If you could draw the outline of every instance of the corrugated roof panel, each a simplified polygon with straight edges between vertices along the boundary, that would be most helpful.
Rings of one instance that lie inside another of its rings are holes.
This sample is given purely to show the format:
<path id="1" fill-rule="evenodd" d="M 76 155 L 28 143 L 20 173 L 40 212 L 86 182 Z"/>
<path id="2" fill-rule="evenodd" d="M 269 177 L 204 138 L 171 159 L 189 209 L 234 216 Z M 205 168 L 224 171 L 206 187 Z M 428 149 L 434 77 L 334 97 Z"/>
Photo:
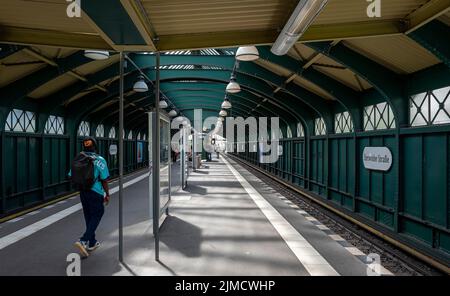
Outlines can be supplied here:
<path id="1" fill-rule="evenodd" d="M 297 3 L 295 0 L 276 0 L 272 1 L 260 0 L 229 0 L 225 1 L 221 0 L 214 1 L 202 0 L 194 0 L 190 1 L 176 0 L 166 1 L 168 0 L 144 0 L 143 5 L 155 30 L 158 35 L 228 31 L 237 30 L 241 31 L 256 30 L 277 29 L 282 27 Z"/>
<path id="2" fill-rule="evenodd" d="M 113 55 L 109 58 L 110 59 L 93 61 L 85 64 L 73 70 L 79 74 L 83 76 L 84 76 L 95 73 L 102 70 L 102 69 L 106 68 L 111 65 L 119 62 L 119 55 L 118 54 L 114 55 Z"/>
<path id="3" fill-rule="evenodd" d="M 336 61 L 324 55 L 319 56 L 321 57 L 314 63 L 321 64 L 323 64 L 338 68 L 345 68 L 345 67 Z"/>
<path id="4" fill-rule="evenodd" d="M 266 60 L 260 59 L 254 62 L 256 63 L 256 64 L 280 76 L 287 77 L 291 75 L 291 71 L 287 69 L 276 64 L 270 62 Z"/>
<path id="5" fill-rule="evenodd" d="M 37 60 L 36 58 L 32 57 L 25 53 L 21 51 L 19 51 L 6 58 L 1 60 L 0 65 L 0 87 L 3 87 L 7 85 L 39 70 L 47 66 L 47 64 Z"/>
<path id="6" fill-rule="evenodd" d="M 315 55 L 316 52 L 308 46 L 298 43 L 296 45 L 295 43 L 295 48 L 292 48 L 291 51 L 294 51 L 297 55 L 301 57 L 302 60 L 308 60 Z"/>
<path id="7" fill-rule="evenodd" d="M 448 26 L 450 26 L 450 12 L 447 13 L 439 17 L 438 20 L 444 23 Z"/>
<path id="8" fill-rule="evenodd" d="M 387 36 L 376 38 L 367 38 L 344 41 L 345 45 L 399 74 L 410 74 L 441 62 L 432 54 L 411 39 L 404 35 L 397 35 L 395 36 Z"/>
<path id="9" fill-rule="evenodd" d="M 334 100 L 333 96 L 325 90 L 321 88 L 315 84 L 299 76 L 296 76 L 293 81 L 296 84 L 325 99 L 330 100 Z"/>
<path id="10" fill-rule="evenodd" d="M 28 96 L 35 99 L 39 99 L 45 97 L 62 89 L 65 87 L 70 85 L 78 81 L 78 79 L 74 77 L 67 75 L 62 75 L 57 78 L 50 81 L 42 85 L 38 88 L 29 94 Z"/>
<path id="11" fill-rule="evenodd" d="M 360 91 L 367 90 L 373 87 L 365 80 L 360 77 L 358 77 L 351 71 L 347 69 L 342 69 L 332 68 L 320 66 L 313 66 L 314 69 L 330 77 L 351 88 L 356 91 Z"/>
<path id="12" fill-rule="evenodd" d="M 31 49 L 36 52 L 52 60 L 60 58 L 64 58 L 77 52 L 78 50 L 75 49 L 59 48 L 47 46 L 35 46 L 31 47 Z"/>
<path id="13" fill-rule="evenodd" d="M 94 88 L 84 91 L 86 92 L 81 92 L 69 99 L 66 104 L 67 105 L 79 99 L 84 96 L 90 94 L 88 93 L 93 93 L 93 92 L 98 90 L 96 89 L 92 89 Z"/>

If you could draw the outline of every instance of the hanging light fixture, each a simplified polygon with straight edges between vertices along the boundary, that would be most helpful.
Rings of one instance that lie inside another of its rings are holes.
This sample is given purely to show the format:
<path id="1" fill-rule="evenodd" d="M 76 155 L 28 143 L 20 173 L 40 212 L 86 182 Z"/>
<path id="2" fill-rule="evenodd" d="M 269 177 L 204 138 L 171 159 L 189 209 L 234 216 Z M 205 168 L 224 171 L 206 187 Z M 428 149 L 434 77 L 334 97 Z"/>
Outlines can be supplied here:
<path id="1" fill-rule="evenodd" d="M 139 76 L 138 81 L 134 84 L 133 89 L 136 92 L 144 92 L 148 91 L 148 87 L 144 80 L 144 78 L 143 76 Z"/>
<path id="2" fill-rule="evenodd" d="M 109 58 L 109 56 L 110 56 L 108 51 L 96 50 L 85 50 L 84 53 L 85 57 L 95 60 L 104 60 Z"/>
<path id="3" fill-rule="evenodd" d="M 226 92 L 229 93 L 238 93 L 242 90 L 241 89 L 240 85 L 236 82 L 236 78 L 233 76 L 232 76 L 229 83 L 226 88 Z"/>
<path id="4" fill-rule="evenodd" d="M 271 49 L 271 52 L 276 55 L 285 55 L 306 31 L 312 23 L 324 8 L 328 1 L 329 0 L 301 0 L 298 4 L 293 13 L 284 27 Z"/>
<path id="5" fill-rule="evenodd" d="M 168 105 L 166 101 L 164 100 L 160 100 L 159 103 L 159 108 L 164 109 L 168 107 Z"/>
<path id="6" fill-rule="evenodd" d="M 232 107 L 232 105 L 228 98 L 229 97 L 225 97 L 225 98 L 221 106 L 222 109 L 231 109 Z"/>
<path id="7" fill-rule="evenodd" d="M 242 46 L 244 47 L 239 47 L 236 53 L 236 60 L 241 61 L 254 61 L 258 59 L 259 57 L 259 53 L 256 47 L 254 46 Z"/>
<path id="8" fill-rule="evenodd" d="M 224 110 L 221 110 L 219 113 L 219 116 L 225 117 L 229 114 Z"/>
<path id="9" fill-rule="evenodd" d="M 167 114 L 171 117 L 173 117 L 177 115 L 178 114 L 176 110 L 172 110 Z"/>
<path id="10" fill-rule="evenodd" d="M 172 120 L 179 122 L 177 121 L 181 122 L 185 119 L 184 118 L 183 116 L 179 116 L 175 118 Z"/>

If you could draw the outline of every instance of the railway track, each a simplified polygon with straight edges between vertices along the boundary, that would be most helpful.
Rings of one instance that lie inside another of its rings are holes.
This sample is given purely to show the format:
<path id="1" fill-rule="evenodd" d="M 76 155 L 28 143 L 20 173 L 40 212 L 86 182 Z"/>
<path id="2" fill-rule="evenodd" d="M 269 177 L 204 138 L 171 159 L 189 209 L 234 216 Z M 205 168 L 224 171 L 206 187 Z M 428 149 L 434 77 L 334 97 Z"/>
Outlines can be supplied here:
<path id="1" fill-rule="evenodd" d="M 285 186 L 274 177 L 260 171 L 244 161 L 232 156 L 233 161 L 234 160 L 268 185 L 290 200 L 300 208 L 308 213 L 334 232 L 342 237 L 348 242 L 366 254 L 376 253 L 380 255 L 382 266 L 397 276 L 435 276 L 444 275 L 442 272 L 414 257 L 367 231 L 339 216 L 297 192 Z"/>

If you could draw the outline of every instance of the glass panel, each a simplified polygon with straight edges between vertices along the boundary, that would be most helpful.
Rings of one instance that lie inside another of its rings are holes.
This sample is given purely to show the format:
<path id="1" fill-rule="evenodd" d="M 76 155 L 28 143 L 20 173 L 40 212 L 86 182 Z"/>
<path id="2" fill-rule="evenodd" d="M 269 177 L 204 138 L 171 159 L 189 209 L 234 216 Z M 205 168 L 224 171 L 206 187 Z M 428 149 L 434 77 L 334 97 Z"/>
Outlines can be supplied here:
<path id="1" fill-rule="evenodd" d="M 116 138 L 116 131 L 114 127 L 113 126 L 110 130 L 109 134 L 109 138 L 114 139 Z"/>
<path id="2" fill-rule="evenodd" d="M 287 138 L 292 138 L 292 131 L 290 127 L 288 125 L 287 130 Z"/>
<path id="3" fill-rule="evenodd" d="M 89 136 L 90 134 L 90 126 L 89 122 L 83 121 L 82 121 L 79 126 L 78 135 L 81 136 Z"/>
<path id="4" fill-rule="evenodd" d="M 429 121 L 433 122 L 435 120 L 433 120 L 436 116 L 440 109 L 440 105 L 438 99 L 433 95 L 435 94 L 431 94 L 429 101 L 430 107 L 430 116 Z"/>
<path id="5" fill-rule="evenodd" d="M 36 132 L 36 120 L 34 112 L 20 110 L 18 109 L 13 109 L 8 115 L 5 124 L 5 130 L 9 131 L 20 132 L 27 132 L 32 133 Z"/>
<path id="6" fill-rule="evenodd" d="M 96 137 L 104 137 L 104 126 L 101 124 L 97 127 L 96 132 Z"/>
<path id="7" fill-rule="evenodd" d="M 161 119 L 160 122 L 160 205 L 161 209 L 168 205 L 169 199 L 170 193 L 169 195 L 170 185 L 169 181 L 170 145 L 170 129 L 169 122 Z"/>
<path id="8" fill-rule="evenodd" d="M 432 94 L 433 93 L 439 102 L 442 102 L 449 96 L 450 92 L 450 86 L 448 87 L 442 88 L 434 90 L 433 90 Z"/>
<path id="9" fill-rule="evenodd" d="M 450 87 L 446 87 L 438 89 L 429 92 L 411 96 L 410 99 L 410 122 L 411 126 L 415 126 L 439 124 L 443 124 L 450 123 L 450 107 L 449 100 L 450 92 Z"/>
<path id="10" fill-rule="evenodd" d="M 171 143 L 172 147 L 171 148 L 171 157 L 172 159 L 171 164 L 171 192 L 174 193 L 178 191 L 182 188 L 181 171 L 181 155 L 180 151 L 181 143 L 181 137 L 179 136 L 178 138 L 174 137 L 172 142 Z M 181 129 L 176 132 L 180 135 L 181 135 Z M 146 136 L 144 133 L 144 140 Z"/>
<path id="11" fill-rule="evenodd" d="M 124 223 L 123 236 L 123 241 L 124 259 L 129 268 L 134 272 L 139 275 L 154 264 L 154 247 L 153 224 L 153 200 L 154 196 L 151 192 L 152 188 L 152 173 L 147 176 L 143 175 L 144 179 L 131 188 L 124 189 L 123 206 L 123 219 Z M 160 154 L 159 158 L 160 162 L 159 170 L 160 176 L 159 191 L 160 205 L 158 210 L 162 213 L 169 201 L 170 179 L 169 169 L 170 169 L 169 149 L 170 139 L 170 128 L 168 119 L 165 118 L 160 120 Z M 153 112 L 151 113 L 148 128 L 150 144 L 151 144 L 156 119 Z M 148 153 L 152 156 L 151 145 L 147 151 L 143 142 L 137 142 L 140 146 L 139 150 L 143 153 Z M 154 164 L 154 159 L 150 158 L 150 165 Z M 136 153 L 137 161 L 140 153 Z"/>
<path id="12" fill-rule="evenodd" d="M 436 116 L 433 122 L 435 124 L 440 124 L 449 123 L 450 121 L 450 119 L 447 113 L 446 113 L 442 108 Z"/>
<path id="13" fill-rule="evenodd" d="M 326 127 L 323 118 L 316 118 L 315 121 L 315 135 L 326 135 Z"/>

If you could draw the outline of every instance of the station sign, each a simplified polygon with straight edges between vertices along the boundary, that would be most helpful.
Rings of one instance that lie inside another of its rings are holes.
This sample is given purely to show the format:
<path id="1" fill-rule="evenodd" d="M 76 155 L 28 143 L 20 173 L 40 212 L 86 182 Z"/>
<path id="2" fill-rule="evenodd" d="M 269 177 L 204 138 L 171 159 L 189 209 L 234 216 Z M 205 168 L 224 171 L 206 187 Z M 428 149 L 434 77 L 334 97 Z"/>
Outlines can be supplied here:
<path id="1" fill-rule="evenodd" d="M 116 144 L 112 144 L 111 146 L 110 144 L 109 150 L 109 154 L 112 155 L 116 155 L 118 150 L 118 149 Z"/>
<path id="2" fill-rule="evenodd" d="M 365 147 L 363 151 L 363 163 L 365 168 L 369 170 L 387 171 L 391 168 L 392 164 L 392 154 L 390 150 L 386 147 Z"/>

